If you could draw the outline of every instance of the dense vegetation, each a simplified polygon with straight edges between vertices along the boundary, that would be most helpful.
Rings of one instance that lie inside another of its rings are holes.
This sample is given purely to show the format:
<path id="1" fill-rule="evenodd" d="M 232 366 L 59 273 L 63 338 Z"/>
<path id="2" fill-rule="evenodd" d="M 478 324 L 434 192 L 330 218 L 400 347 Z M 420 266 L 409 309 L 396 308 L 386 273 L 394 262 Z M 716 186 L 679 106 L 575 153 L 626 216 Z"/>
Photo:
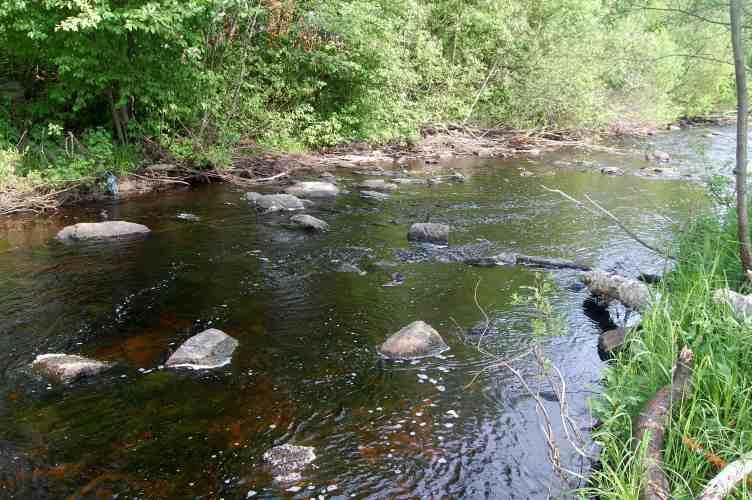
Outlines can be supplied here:
<path id="1" fill-rule="evenodd" d="M 670 381 L 671 369 L 682 346 L 691 346 L 695 355 L 694 393 L 691 399 L 676 407 L 668 429 L 663 456 L 667 475 L 673 486 L 673 498 L 693 498 L 724 463 L 732 462 L 748 451 L 749 435 L 752 430 L 752 408 L 749 397 L 752 387 L 749 368 L 752 357 L 752 340 L 749 326 L 737 320 L 726 306 L 716 305 L 712 299 L 714 290 L 730 286 L 734 288 L 746 287 L 738 255 L 739 246 L 735 221 L 730 215 L 724 224 L 715 217 L 701 218 L 680 242 L 676 269 L 667 276 L 658 299 L 643 319 L 642 330 L 631 338 L 627 349 L 618 356 L 605 378 L 607 390 L 597 409 L 604 422 L 596 437 L 604 446 L 602 469 L 594 476 L 595 492 L 600 498 L 637 499 L 643 481 L 642 450 L 631 452 L 632 418 L 657 389 Z M 748 498 L 751 485 L 742 483 L 734 498 Z"/>
<path id="2" fill-rule="evenodd" d="M 64 0 L 27 1 L 1 0 L 0 5 L 0 146 L 0 184 L 14 176 L 58 182 L 136 167 L 142 156 L 162 147 L 176 157 L 219 168 L 229 163 L 231 150 L 241 142 L 287 150 L 301 150 L 354 141 L 381 142 L 413 139 L 423 123 L 457 121 L 518 127 L 595 127 L 621 120 L 636 122 L 665 122 L 678 116 L 702 114 L 726 102 L 731 94 L 733 67 L 719 59 L 728 59 L 728 39 L 712 24 L 668 22 L 660 12 L 606 6 L 599 0 L 471 0 Z"/>

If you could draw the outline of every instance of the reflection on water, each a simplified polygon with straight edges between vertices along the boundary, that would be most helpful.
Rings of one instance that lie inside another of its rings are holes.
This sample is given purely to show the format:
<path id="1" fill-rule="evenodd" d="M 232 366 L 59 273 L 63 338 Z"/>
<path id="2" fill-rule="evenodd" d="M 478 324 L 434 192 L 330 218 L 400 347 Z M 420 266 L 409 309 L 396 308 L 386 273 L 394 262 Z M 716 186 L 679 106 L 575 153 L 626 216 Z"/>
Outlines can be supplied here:
<path id="1" fill-rule="evenodd" d="M 467 174 L 467 183 L 404 187 L 388 201 L 377 205 L 348 192 L 332 203 L 318 203 L 309 213 L 330 222 L 331 232 L 316 236 L 285 229 L 280 215 L 258 216 L 241 199 L 241 192 L 225 185 L 117 204 L 70 210 L 51 220 L 15 221 L 5 227 L 0 252 L 0 493 L 13 498 L 109 498 L 244 498 L 252 490 L 260 496 L 542 498 L 577 485 L 553 474 L 535 405 L 517 379 L 475 348 L 484 319 L 474 300 L 474 291 L 492 321 L 482 340 L 486 350 L 508 359 L 526 350 L 533 342 L 530 321 L 536 313 L 528 306 L 514 305 L 512 296 L 536 282 L 535 271 L 521 268 L 480 268 L 429 259 L 400 259 L 414 250 L 405 239 L 408 223 L 427 220 L 452 224 L 452 245 L 482 244 L 489 250 L 569 258 L 631 274 L 661 271 L 663 264 L 609 223 L 540 188 L 542 183 L 581 199 L 587 192 L 650 241 L 667 244 L 674 228 L 703 202 L 700 186 L 686 181 L 604 176 L 592 168 L 561 169 L 555 162 L 585 160 L 633 172 L 646 165 L 639 155 L 566 152 L 530 161 L 458 161 L 447 166 Z M 596 353 L 597 325 L 585 313 L 576 271 L 549 273 L 556 286 L 551 302 L 565 320 L 566 332 L 545 342 L 545 350 L 565 375 L 571 414 L 584 430 L 592 424 L 585 401 L 596 392 L 602 365 Z M 209 373 L 168 372 L 158 368 L 182 341 L 209 326 L 219 328 L 241 341 L 231 366 Z M 118 362 L 117 369 L 65 389 L 33 378 L 23 369 L 35 355 L 46 352 L 78 353 Z M 375 350 L 387 335 L 418 318 L 440 330 L 452 349 L 443 356 L 405 363 L 381 361 Z M 97 219 L 104 208 L 111 218 L 148 224 L 154 232 L 145 240 L 75 246 L 59 245 L 50 239 L 63 225 Z M 274 483 L 260 456 L 269 447 L 286 442 L 316 447 L 317 459 L 294 493 Z M 679 170 L 699 173 L 705 158 L 688 150 L 689 142 L 703 140 L 700 130 L 650 139 L 676 157 Z M 720 162 L 733 153 L 729 129 L 705 142 L 712 161 Z M 589 465 L 561 438 L 562 464 L 585 475 Z M 562 436 L 558 402 L 544 386 L 556 435 Z M 536 367 L 529 361 L 514 365 L 529 382 L 535 382 Z M 338 173 L 346 188 L 362 178 L 344 171 Z M 196 224 L 174 219 L 182 211 L 202 217 Z M 343 263 L 356 265 L 367 274 L 337 272 Z M 401 286 L 383 287 L 397 271 L 405 278 Z"/>

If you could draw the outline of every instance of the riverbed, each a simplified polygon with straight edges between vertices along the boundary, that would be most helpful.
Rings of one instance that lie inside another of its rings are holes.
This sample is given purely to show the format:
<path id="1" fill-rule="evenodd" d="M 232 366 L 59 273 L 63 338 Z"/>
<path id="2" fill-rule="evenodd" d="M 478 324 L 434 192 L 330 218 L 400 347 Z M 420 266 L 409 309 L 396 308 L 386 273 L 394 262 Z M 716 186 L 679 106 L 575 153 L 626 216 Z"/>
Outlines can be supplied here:
<path id="1" fill-rule="evenodd" d="M 597 396 L 604 365 L 595 349 L 604 321 L 582 305 L 588 297 L 575 270 L 544 271 L 522 267 L 478 268 L 424 251 L 405 238 L 412 222 L 441 222 L 452 226 L 451 246 L 569 259 L 632 276 L 663 273 L 668 263 L 627 236 L 616 224 L 542 187 L 560 190 L 581 201 L 588 194 L 649 242 L 665 248 L 692 216 L 708 205 L 702 179 L 713 171 L 728 173 L 735 143 L 732 128 L 694 129 L 610 144 L 614 150 L 566 150 L 513 160 L 457 159 L 434 165 L 392 166 L 418 179 L 460 171 L 466 181 L 403 186 L 385 202 L 360 199 L 354 185 L 373 176 L 342 169 L 333 171 L 345 192 L 332 201 L 317 202 L 306 212 L 330 223 L 327 234 L 309 234 L 286 226 L 288 215 L 256 213 L 236 187 L 221 185 L 68 209 L 49 219 L 8 219 L 0 229 L 0 498 L 310 498 L 544 498 L 561 495 L 582 484 L 578 477 L 555 472 L 535 401 L 514 374 L 497 362 L 524 354 L 536 341 L 565 378 L 568 412 L 583 438 L 578 445 L 592 457 L 583 457 L 564 437 L 557 393 L 536 375 L 540 368 L 529 356 L 511 364 L 538 391 L 551 417 L 563 468 L 586 477 L 598 450 L 588 437 L 594 422 L 587 401 Z M 187 338 L 209 327 L 219 328 L 241 342 L 229 366 L 206 372 L 164 370 L 165 359 Z M 451 348 L 441 355 L 410 362 L 384 361 L 376 350 L 388 335 L 417 319 L 434 325 Z M 118 364 L 112 371 L 65 387 L 34 377 L 26 368 L 36 355 L 51 352 L 77 353 Z M 143 223 L 153 229 L 148 238 L 65 246 L 53 238 L 64 225 L 105 219 Z M 296 483 L 276 483 L 261 457 L 268 448 L 285 442 L 314 447 L 317 458 Z M 535 336 L 532 323 L 541 313 L 528 302 L 517 300 L 545 281 L 551 284 L 547 299 L 562 328 L 543 339 Z M 653 172 L 643 152 L 658 149 L 672 154 L 671 176 Z M 621 168 L 625 175 L 605 175 L 602 167 Z M 177 220 L 177 213 L 195 214 L 200 221 Z"/>

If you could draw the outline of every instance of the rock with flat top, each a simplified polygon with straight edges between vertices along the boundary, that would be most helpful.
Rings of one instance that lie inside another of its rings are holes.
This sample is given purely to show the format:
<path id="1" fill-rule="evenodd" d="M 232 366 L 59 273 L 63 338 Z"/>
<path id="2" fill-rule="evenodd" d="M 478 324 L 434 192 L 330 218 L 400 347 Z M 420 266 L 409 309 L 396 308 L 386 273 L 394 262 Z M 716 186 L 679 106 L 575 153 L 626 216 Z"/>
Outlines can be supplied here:
<path id="1" fill-rule="evenodd" d="M 315 181 L 307 181 L 305 182 L 298 182 L 286 189 L 285 192 L 290 195 L 305 198 L 331 198 L 337 196 L 339 193 L 339 188 L 334 184 L 329 182 Z"/>
<path id="2" fill-rule="evenodd" d="M 448 225 L 435 223 L 415 223 L 409 228 L 408 235 L 408 241 L 425 242 L 444 245 L 448 244 L 450 228 Z"/>
<path id="3" fill-rule="evenodd" d="M 37 356 L 31 365 L 32 370 L 52 380 L 62 383 L 69 383 L 82 378 L 95 375 L 110 368 L 112 364 L 99 361 L 76 355 L 55 353 L 51 354 L 46 354 Z"/>
<path id="4" fill-rule="evenodd" d="M 302 477 L 302 472 L 306 466 L 316 459 L 315 449 L 313 447 L 292 445 L 293 444 L 283 444 L 272 448 L 266 451 L 263 455 L 263 460 L 271 466 L 271 470 L 275 480 L 281 482 L 294 482 L 299 481 Z"/>
<path id="5" fill-rule="evenodd" d="M 225 366 L 231 362 L 233 354 L 239 343 L 236 339 L 217 329 L 208 329 L 190 338 L 175 351 L 166 362 L 166 366 L 174 368 L 211 369 Z"/>
<path id="6" fill-rule="evenodd" d="M 305 205 L 302 200 L 295 196 L 288 194 L 269 194 L 267 195 L 255 192 L 249 192 L 245 194 L 245 198 L 250 204 L 258 209 L 267 212 L 288 211 L 305 210 Z"/>
<path id="7" fill-rule="evenodd" d="M 383 179 L 373 179 L 369 180 L 366 180 L 360 183 L 357 187 L 362 190 L 382 192 L 393 192 L 398 189 L 398 185 L 391 182 L 387 182 Z"/>
<path id="8" fill-rule="evenodd" d="M 428 324 L 422 321 L 416 321 L 408 325 L 389 337 L 379 348 L 380 353 L 388 358 L 399 359 L 411 359 L 435 355 L 447 350 L 448 346 L 438 332 Z"/>
<path id="9" fill-rule="evenodd" d="M 311 231 L 324 232 L 328 230 L 329 226 L 327 222 L 306 214 L 299 214 L 290 218 L 290 221 L 293 225 L 295 227 Z"/>
<path id="10" fill-rule="evenodd" d="M 123 221 L 105 221 L 107 222 L 87 223 L 80 223 L 66 227 L 57 233 L 56 239 L 65 242 L 73 242 L 89 240 L 110 239 L 149 234 L 150 229 L 144 225 Z"/>
<path id="11" fill-rule="evenodd" d="M 360 191 L 359 196 L 363 199 L 377 202 L 389 200 L 391 196 L 389 194 L 375 191 L 363 190 L 365 191 Z"/>

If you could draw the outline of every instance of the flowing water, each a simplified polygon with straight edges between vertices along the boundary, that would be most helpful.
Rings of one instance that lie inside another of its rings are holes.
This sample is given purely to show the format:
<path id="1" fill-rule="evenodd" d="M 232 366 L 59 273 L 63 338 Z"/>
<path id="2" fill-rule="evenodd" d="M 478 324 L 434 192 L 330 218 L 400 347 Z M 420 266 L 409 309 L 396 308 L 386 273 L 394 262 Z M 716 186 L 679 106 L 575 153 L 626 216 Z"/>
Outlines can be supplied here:
<path id="1" fill-rule="evenodd" d="M 242 199 L 241 190 L 224 185 L 68 210 L 53 219 L 7 220 L 0 236 L 0 498 L 218 498 L 275 497 L 438 498 L 541 498 L 565 496 L 579 481 L 554 473 L 535 401 L 517 378 L 485 353 L 508 359 L 525 352 L 537 341 L 565 378 L 568 408 L 587 452 L 598 452 L 586 438 L 593 423 L 586 401 L 597 394 L 603 365 L 596 351 L 600 317 L 587 313 L 577 271 L 542 272 L 520 267 L 475 268 L 410 245 L 405 236 L 410 222 L 429 220 L 452 224 L 452 244 L 491 254 L 504 251 L 572 259 L 629 274 L 662 271 L 665 263 L 625 235 L 617 226 L 540 187 L 559 189 L 580 200 L 588 193 L 651 242 L 666 246 L 677 228 L 706 203 L 701 185 L 683 176 L 705 174 L 707 165 L 723 166 L 733 155 L 733 131 L 722 127 L 713 138 L 696 128 L 619 146 L 628 154 L 562 151 L 531 160 L 461 160 L 431 168 L 459 170 L 468 182 L 405 187 L 380 205 L 360 199 L 353 189 L 331 202 L 318 203 L 308 212 L 329 222 L 332 231 L 316 236 L 285 228 L 283 215 L 258 215 Z M 160 367 L 181 342 L 210 326 L 221 329 L 241 342 L 230 366 L 210 372 L 167 371 Z M 437 328 L 452 348 L 441 356 L 400 363 L 381 360 L 376 349 L 390 333 L 419 318 Z M 118 363 L 115 370 L 68 386 L 53 385 L 35 377 L 25 368 L 38 353 L 77 353 Z M 100 219 L 103 209 L 112 218 L 144 223 L 154 230 L 146 239 L 63 246 L 52 239 L 61 226 Z M 559 402 L 549 383 L 536 377 L 539 367 L 530 356 L 511 363 L 535 391 L 540 387 L 565 468 L 585 476 L 592 465 L 564 439 Z M 277 484 L 260 457 L 266 449 L 284 442 L 315 447 L 317 458 L 298 483 Z M 513 299 L 541 282 L 542 275 L 553 285 L 547 299 L 562 322 L 558 336 L 536 339 L 531 321 L 538 317 L 536 308 Z M 647 165 L 639 151 L 656 147 L 671 153 L 679 176 L 671 180 L 630 175 Z M 336 173 L 345 188 L 365 177 L 344 170 Z M 628 172 L 624 177 L 602 175 L 599 166 L 616 166 Z M 405 276 L 402 286 L 382 287 L 396 271 Z M 176 221 L 178 212 L 197 214 L 201 222 Z M 339 272 L 345 262 L 359 267 L 365 273 Z"/>

